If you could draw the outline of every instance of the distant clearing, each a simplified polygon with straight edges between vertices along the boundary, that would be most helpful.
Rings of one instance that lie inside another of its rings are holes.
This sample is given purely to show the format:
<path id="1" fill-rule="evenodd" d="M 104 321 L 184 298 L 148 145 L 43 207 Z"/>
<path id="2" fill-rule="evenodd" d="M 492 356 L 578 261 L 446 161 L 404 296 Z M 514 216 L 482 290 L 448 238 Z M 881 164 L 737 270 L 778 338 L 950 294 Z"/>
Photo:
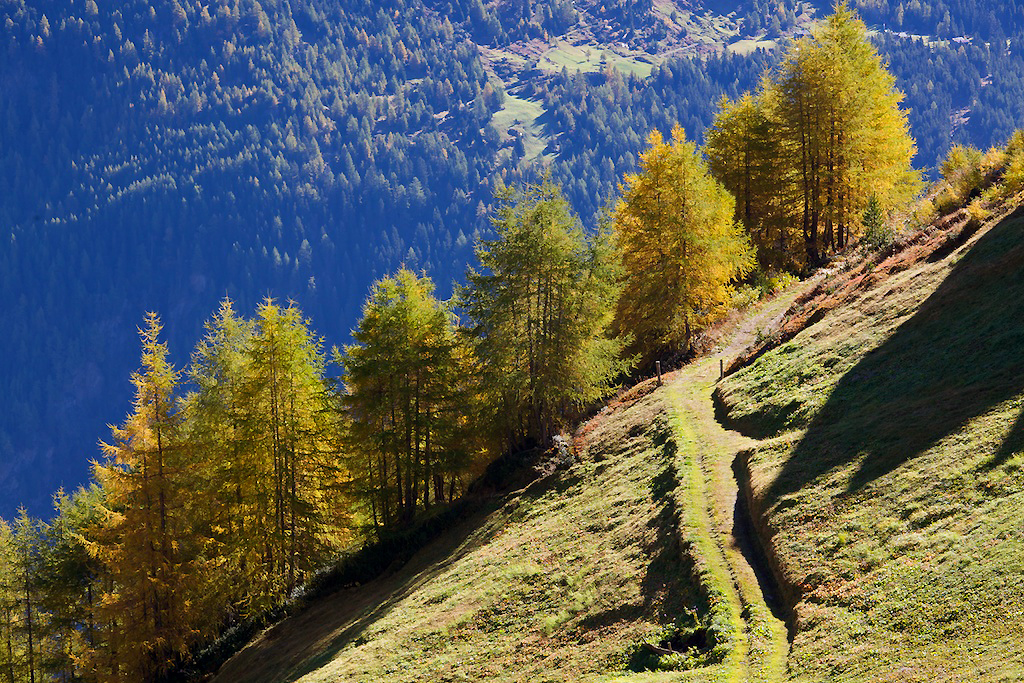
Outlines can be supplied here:
<path id="1" fill-rule="evenodd" d="M 759 49 L 774 50 L 777 44 L 776 40 L 771 40 L 763 38 L 755 39 L 744 39 L 731 44 L 727 48 L 728 51 L 743 55 L 748 55 Z"/>
<path id="2" fill-rule="evenodd" d="M 523 136 L 525 151 L 524 159 L 533 160 L 543 155 L 547 140 L 543 127 L 539 120 L 545 112 L 541 103 L 535 100 L 527 99 L 506 93 L 503 108 L 493 114 L 492 124 L 506 139 L 516 134 Z"/>
<path id="3" fill-rule="evenodd" d="M 632 54 L 621 54 L 608 46 L 597 46 L 573 45 L 567 42 L 559 40 L 541 56 L 538 64 L 540 68 L 550 71 L 559 71 L 564 67 L 572 71 L 592 72 L 604 70 L 608 65 L 626 74 L 632 74 L 642 77 L 649 76 L 653 68 L 654 57 L 642 53 Z"/>

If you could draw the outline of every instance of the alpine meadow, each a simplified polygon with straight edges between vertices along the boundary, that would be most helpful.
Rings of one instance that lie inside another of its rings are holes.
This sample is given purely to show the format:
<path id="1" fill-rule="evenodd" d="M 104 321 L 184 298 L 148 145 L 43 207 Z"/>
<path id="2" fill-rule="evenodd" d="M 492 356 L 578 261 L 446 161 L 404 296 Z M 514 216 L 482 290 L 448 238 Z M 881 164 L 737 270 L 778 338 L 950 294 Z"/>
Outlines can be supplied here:
<path id="1" fill-rule="evenodd" d="M 116 6 L 89 0 L 8 1 L 1 6 L 0 134 L 0 396 L 0 681 L 86 683 L 399 681 L 1000 682 L 1024 680 L 1024 310 L 1024 3 L 963 1 L 653 0 L 356 0 L 131 0 Z"/>

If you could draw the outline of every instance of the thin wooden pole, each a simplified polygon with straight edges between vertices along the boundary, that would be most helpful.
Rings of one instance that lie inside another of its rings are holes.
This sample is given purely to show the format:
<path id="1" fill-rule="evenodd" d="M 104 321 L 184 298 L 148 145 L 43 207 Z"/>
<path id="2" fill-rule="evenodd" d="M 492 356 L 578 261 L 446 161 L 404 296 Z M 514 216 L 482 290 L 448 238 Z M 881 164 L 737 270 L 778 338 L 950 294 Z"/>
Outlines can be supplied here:
<path id="1" fill-rule="evenodd" d="M 661 386 L 663 382 L 662 381 L 661 360 L 656 361 L 656 366 L 658 381 L 658 386 Z"/>
<path id="2" fill-rule="evenodd" d="M 720 359 L 720 379 L 724 378 L 724 359 Z"/>

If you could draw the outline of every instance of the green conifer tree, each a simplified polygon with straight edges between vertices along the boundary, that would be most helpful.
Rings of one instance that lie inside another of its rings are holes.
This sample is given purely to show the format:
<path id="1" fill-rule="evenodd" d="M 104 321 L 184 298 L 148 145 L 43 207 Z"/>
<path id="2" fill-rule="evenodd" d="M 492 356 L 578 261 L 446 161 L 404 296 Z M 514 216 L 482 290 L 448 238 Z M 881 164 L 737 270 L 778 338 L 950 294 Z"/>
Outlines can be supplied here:
<path id="1" fill-rule="evenodd" d="M 344 368 L 345 393 L 341 402 L 349 419 L 353 483 L 358 498 L 363 501 L 375 527 L 410 521 L 418 510 L 451 498 L 457 480 L 468 464 L 473 445 L 467 423 L 472 409 L 472 367 L 458 336 L 451 308 L 434 297 L 434 283 L 404 268 L 396 274 L 375 283 L 353 336 L 355 340 L 338 358 Z"/>
<path id="2" fill-rule="evenodd" d="M 460 302 L 468 315 L 485 392 L 507 444 L 514 449 L 546 442 L 575 411 L 611 392 L 615 378 L 626 365 L 620 359 L 622 343 L 606 334 L 618 292 L 606 229 L 588 239 L 557 186 L 547 180 L 540 184 L 500 189 L 496 194 L 498 206 L 494 219 L 495 238 L 478 243 L 476 253 L 482 270 L 469 269 L 466 286 L 459 290 Z"/>

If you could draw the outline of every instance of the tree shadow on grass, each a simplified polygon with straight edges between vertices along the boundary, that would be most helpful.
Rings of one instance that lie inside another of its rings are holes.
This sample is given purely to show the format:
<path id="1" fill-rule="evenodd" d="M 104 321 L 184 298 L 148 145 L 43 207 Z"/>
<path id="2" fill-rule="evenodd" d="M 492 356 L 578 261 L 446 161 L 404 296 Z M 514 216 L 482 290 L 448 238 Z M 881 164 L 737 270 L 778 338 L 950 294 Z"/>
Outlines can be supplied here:
<path id="1" fill-rule="evenodd" d="M 391 613 L 400 603 L 474 550 L 492 541 L 504 525 L 492 525 L 488 517 L 498 509 L 496 503 L 483 506 L 469 518 L 427 545 L 393 575 L 380 578 L 351 592 L 350 598 L 365 606 L 362 611 L 352 610 L 347 614 L 359 616 L 343 618 L 336 613 L 303 615 L 305 623 L 294 624 L 290 630 L 308 641 L 302 656 L 293 660 L 285 674 L 275 680 L 295 681 L 325 666 L 349 645 L 365 643 L 364 636 L 371 627 Z M 569 471 L 553 474 L 536 479 L 522 490 L 508 494 L 515 509 L 531 506 L 536 500 L 551 492 L 562 495 L 581 481 L 578 473 Z M 369 589 L 369 597 L 362 594 Z"/>
<path id="2" fill-rule="evenodd" d="M 1024 391 L 1024 211 L 1019 210 L 987 232 L 961 258 L 944 281 L 906 322 L 883 344 L 863 357 L 840 381 L 814 419 L 768 492 L 769 503 L 793 492 L 837 466 L 862 459 L 847 488 L 849 493 L 884 475 L 963 427 L 968 421 Z M 1024 425 L 1019 418 L 1010 438 L 1024 443 Z"/>
<path id="3" fill-rule="evenodd" d="M 576 627 L 582 631 L 597 629 L 622 621 L 635 621 L 645 618 L 653 618 L 669 624 L 680 615 L 692 610 L 698 601 L 697 591 L 692 583 L 693 569 L 680 545 L 680 528 L 679 509 L 675 494 L 680 484 L 675 463 L 678 447 L 670 427 L 666 424 L 654 434 L 652 441 L 659 449 L 657 457 L 665 466 L 651 481 L 650 495 L 658 510 L 647 524 L 648 528 L 655 530 L 654 538 L 643 549 L 649 559 L 640 587 L 640 600 L 617 606 L 583 617 Z"/>
<path id="4" fill-rule="evenodd" d="M 986 469 L 992 469 L 1004 463 L 1015 454 L 1024 450 L 1024 410 L 1017 417 L 1013 425 L 1001 445 L 992 458 L 985 466 Z"/>
<path id="5" fill-rule="evenodd" d="M 633 622 L 643 619 L 654 619 L 664 623 L 671 623 L 677 616 L 694 607 L 697 599 L 696 594 L 689 582 L 693 572 L 680 548 L 678 532 L 678 513 L 674 502 L 669 494 L 660 500 L 655 493 L 655 500 L 662 503 L 657 513 L 648 523 L 648 527 L 656 530 L 655 538 L 643 549 L 649 560 L 640 584 L 639 600 L 635 599 L 582 617 L 575 628 L 582 632 L 596 630 L 622 621 Z M 672 487 L 667 490 L 672 491 L 677 483 L 674 469 L 666 468 L 654 481 L 652 493 L 662 487 Z"/>

